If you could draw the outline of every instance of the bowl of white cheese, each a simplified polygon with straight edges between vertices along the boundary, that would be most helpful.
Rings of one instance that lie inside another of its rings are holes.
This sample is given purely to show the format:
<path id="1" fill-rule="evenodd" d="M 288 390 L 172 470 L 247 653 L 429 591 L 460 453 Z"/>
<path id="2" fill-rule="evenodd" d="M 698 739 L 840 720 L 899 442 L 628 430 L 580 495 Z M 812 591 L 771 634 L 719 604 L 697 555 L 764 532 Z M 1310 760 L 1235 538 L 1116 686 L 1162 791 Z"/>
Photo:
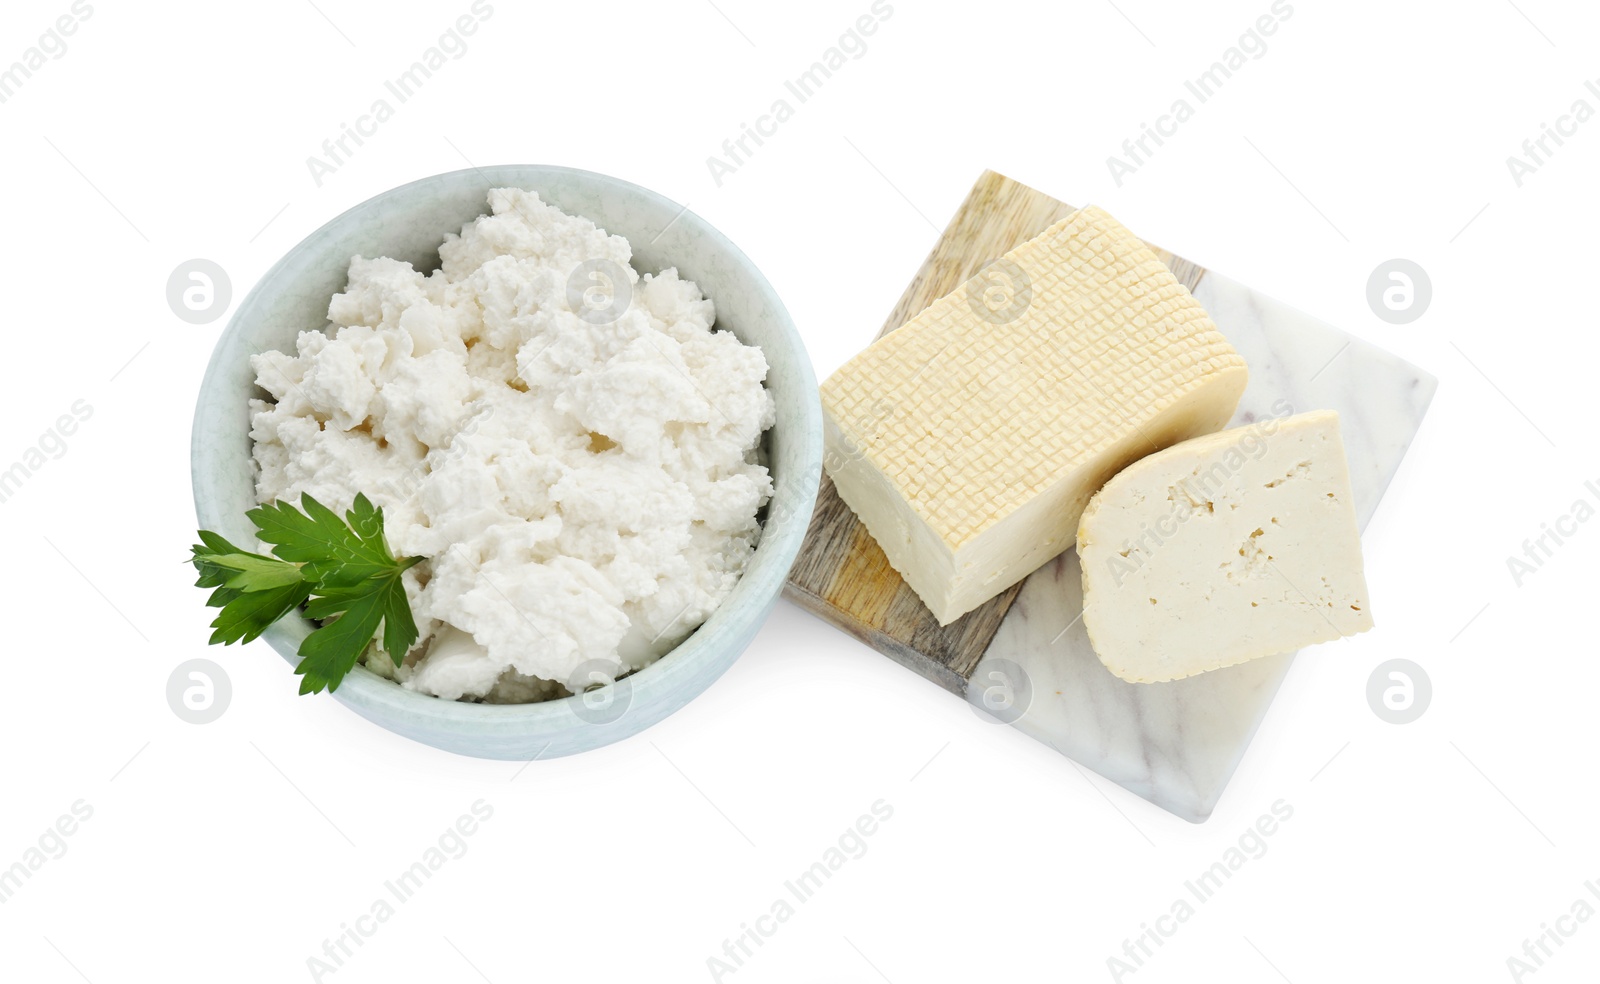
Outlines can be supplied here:
<path id="1" fill-rule="evenodd" d="M 821 473 L 821 413 L 811 361 L 781 301 L 751 260 L 702 218 L 654 192 L 609 176 L 555 166 L 505 165 L 440 174 L 388 191 L 338 216 L 288 252 L 245 298 L 219 340 L 201 386 L 193 432 L 193 481 L 199 524 L 238 543 L 256 543 L 247 513 L 261 503 L 311 496 L 342 514 L 358 492 L 384 509 L 385 535 L 396 555 L 425 558 L 404 576 L 421 637 L 403 659 L 372 649 L 332 692 L 336 700 L 390 731 L 451 752 L 496 759 L 548 758 L 598 747 L 652 726 L 707 688 L 745 649 L 776 602 L 808 525 Z M 292 664 L 315 624 L 292 612 L 262 636 Z"/>

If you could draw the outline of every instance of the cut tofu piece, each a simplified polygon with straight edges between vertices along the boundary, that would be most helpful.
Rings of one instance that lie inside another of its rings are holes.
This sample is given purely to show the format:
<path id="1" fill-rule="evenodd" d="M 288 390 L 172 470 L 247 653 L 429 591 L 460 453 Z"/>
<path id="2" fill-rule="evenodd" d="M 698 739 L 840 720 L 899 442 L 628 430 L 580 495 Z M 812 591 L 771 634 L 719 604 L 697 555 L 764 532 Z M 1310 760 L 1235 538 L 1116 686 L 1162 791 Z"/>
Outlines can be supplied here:
<path id="1" fill-rule="evenodd" d="M 1233 414 L 1247 381 L 1246 365 L 1187 290 L 1151 250 L 1102 210 L 1087 206 L 1016 249 L 845 364 L 822 385 L 827 470 L 840 495 L 940 623 L 947 624 L 1013 585 L 1072 544 L 1081 512 L 1093 492 L 1129 462 L 1182 440 L 1222 428 Z"/>
<path id="2" fill-rule="evenodd" d="M 1085 627 L 1096 654 L 1112 673 L 1131 682 L 1169 681 L 1365 631 L 1372 627 L 1355 511 L 1337 412 L 1322 411 L 1264 419 L 1251 425 L 1193 439 L 1136 462 L 1110 480 L 1083 512 L 1077 540 L 1082 573 Z"/>

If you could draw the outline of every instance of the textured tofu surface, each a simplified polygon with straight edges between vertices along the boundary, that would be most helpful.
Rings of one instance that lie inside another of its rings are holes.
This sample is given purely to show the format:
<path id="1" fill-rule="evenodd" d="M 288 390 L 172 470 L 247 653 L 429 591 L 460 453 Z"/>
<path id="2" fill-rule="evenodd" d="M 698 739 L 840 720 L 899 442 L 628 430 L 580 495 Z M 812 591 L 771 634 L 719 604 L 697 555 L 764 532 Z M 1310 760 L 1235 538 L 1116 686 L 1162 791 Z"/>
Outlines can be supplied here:
<path id="1" fill-rule="evenodd" d="M 1187 438 L 1222 428 L 1233 413 L 1248 377 L 1244 363 L 1197 302 L 1152 251 L 1107 213 L 1087 206 L 1025 243 L 844 365 L 822 386 L 830 478 L 899 572 L 944 625 L 1009 587 L 1071 544 L 1083 506 L 1104 481 L 1132 460 Z"/>
<path id="2" fill-rule="evenodd" d="M 1190 440 L 1136 462 L 1110 480 L 1092 499 L 1082 517 L 1077 539 L 1083 579 L 1085 627 L 1097 655 L 1115 675 L 1131 682 L 1168 681 L 1365 631 L 1373 626 L 1347 465 L 1336 412 L 1320 411 L 1276 418 Z"/>

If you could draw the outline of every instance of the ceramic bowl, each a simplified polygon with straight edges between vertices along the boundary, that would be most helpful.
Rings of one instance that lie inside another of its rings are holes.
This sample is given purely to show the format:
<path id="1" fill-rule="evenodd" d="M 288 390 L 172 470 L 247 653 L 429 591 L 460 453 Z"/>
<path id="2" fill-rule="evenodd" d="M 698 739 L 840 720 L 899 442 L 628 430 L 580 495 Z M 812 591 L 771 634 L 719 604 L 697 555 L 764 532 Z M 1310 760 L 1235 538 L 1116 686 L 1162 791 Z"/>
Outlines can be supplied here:
<path id="1" fill-rule="evenodd" d="M 239 542 L 254 542 L 247 511 L 256 505 L 248 401 L 264 394 L 255 387 L 249 358 L 267 349 L 292 351 L 298 331 L 326 327 L 329 299 L 345 286 L 348 263 L 353 256 L 403 258 L 422 271 L 436 270 L 442 237 L 487 211 L 486 194 L 494 186 L 527 188 L 570 214 L 581 215 L 633 243 L 633 266 L 642 273 L 675 267 L 716 303 L 717 326 L 762 349 L 771 367 L 766 383 L 777 403 L 776 425 L 766 434 L 766 450 L 776 492 L 765 513 L 763 535 L 739 584 L 707 621 L 661 660 L 597 692 L 537 704 L 495 705 L 448 701 L 410 691 L 359 666 L 330 696 L 384 729 L 448 751 L 485 758 L 526 760 L 570 754 L 608 744 L 643 730 L 689 702 L 720 676 L 745 649 L 777 601 L 808 524 L 821 472 L 821 414 L 814 372 L 799 336 L 777 294 L 747 256 L 702 218 L 657 193 L 615 178 L 565 167 L 505 165 L 442 173 L 383 193 L 338 216 L 296 246 L 268 272 L 239 306 L 215 348 L 201 387 L 192 435 L 192 476 L 199 525 Z M 311 625 L 296 615 L 281 620 L 263 636 L 290 664 Z"/>

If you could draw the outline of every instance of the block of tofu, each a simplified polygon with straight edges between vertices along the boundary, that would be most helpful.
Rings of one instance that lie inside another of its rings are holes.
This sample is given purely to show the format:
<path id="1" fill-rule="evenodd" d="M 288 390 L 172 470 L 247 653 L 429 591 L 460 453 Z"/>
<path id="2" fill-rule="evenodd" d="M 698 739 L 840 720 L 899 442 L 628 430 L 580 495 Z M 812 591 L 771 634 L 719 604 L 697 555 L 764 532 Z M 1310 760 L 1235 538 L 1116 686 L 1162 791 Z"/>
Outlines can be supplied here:
<path id="1" fill-rule="evenodd" d="M 1137 461 L 1108 481 L 1083 512 L 1077 539 L 1083 581 L 1084 623 L 1093 648 L 1112 674 L 1132 682 L 1169 681 L 1365 631 L 1372 626 L 1355 511 L 1337 412 L 1320 411 L 1261 419 L 1247 426 L 1192 439 Z"/>
<path id="2" fill-rule="evenodd" d="M 1083 507 L 1099 486 L 1131 461 L 1193 436 L 1219 430 L 1231 418 L 1247 381 L 1246 365 L 1193 297 L 1148 247 L 1102 210 L 1086 206 L 1017 248 L 846 363 L 822 385 L 827 470 L 840 495 L 940 623 L 947 624 L 1013 585 L 1072 544 Z"/>

